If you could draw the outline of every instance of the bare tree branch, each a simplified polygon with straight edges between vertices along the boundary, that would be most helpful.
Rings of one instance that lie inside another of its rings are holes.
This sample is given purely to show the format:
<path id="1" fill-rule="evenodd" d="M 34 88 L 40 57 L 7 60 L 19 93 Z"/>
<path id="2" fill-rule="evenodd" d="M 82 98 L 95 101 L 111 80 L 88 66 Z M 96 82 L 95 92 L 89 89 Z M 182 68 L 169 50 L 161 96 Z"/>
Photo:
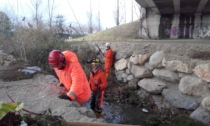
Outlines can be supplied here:
<path id="1" fill-rule="evenodd" d="M 72 7 L 69 1 L 68 0 L 68 4 L 70 8 L 71 9 L 74 16 L 79 26 L 80 30 L 80 32 L 84 33 L 83 32 L 83 31 L 80 24 L 78 20 Z"/>
<path id="2" fill-rule="evenodd" d="M 48 9 L 49 23 L 49 25 L 48 23 L 50 30 L 52 27 L 52 21 L 54 12 L 54 8 L 55 0 L 48 0 L 47 3 Z M 52 3 L 51 4 L 51 2 L 52 2 Z"/>

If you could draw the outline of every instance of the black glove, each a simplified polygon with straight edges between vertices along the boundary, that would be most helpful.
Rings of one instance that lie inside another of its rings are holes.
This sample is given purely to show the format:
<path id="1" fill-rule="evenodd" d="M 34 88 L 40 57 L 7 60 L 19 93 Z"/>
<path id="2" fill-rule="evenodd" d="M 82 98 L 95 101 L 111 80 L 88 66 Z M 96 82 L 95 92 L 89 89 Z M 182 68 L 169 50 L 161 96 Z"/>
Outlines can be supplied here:
<path id="1" fill-rule="evenodd" d="M 63 83 L 62 83 L 58 85 L 61 87 L 64 87 Z"/>
<path id="2" fill-rule="evenodd" d="M 61 98 L 59 99 L 63 99 L 73 101 L 65 94 L 63 94 L 57 97 Z"/>
<path id="3" fill-rule="evenodd" d="M 100 52 L 100 55 L 104 56 L 104 53 L 102 52 Z"/>
<path id="4" fill-rule="evenodd" d="M 92 59 L 88 59 L 86 62 L 86 63 L 91 64 L 92 63 Z"/>

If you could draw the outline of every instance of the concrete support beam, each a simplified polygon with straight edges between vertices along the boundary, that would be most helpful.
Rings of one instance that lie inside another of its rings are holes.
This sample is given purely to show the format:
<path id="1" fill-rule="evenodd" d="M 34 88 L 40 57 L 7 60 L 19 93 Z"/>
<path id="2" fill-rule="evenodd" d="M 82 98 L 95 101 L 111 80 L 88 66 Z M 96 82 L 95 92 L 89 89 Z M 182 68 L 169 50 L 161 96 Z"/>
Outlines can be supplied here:
<path id="1" fill-rule="evenodd" d="M 157 7 L 153 1 L 154 0 L 145 0 L 145 1 L 152 10 L 156 13 L 160 13 L 159 9 Z"/>
<path id="2" fill-rule="evenodd" d="M 180 0 L 173 0 L 174 7 L 175 13 L 178 13 L 176 14 L 180 13 Z"/>
<path id="3" fill-rule="evenodd" d="M 136 1 L 140 6 L 145 8 L 149 7 L 147 3 L 146 4 L 145 0 L 136 0 Z"/>
<path id="4" fill-rule="evenodd" d="M 172 22 L 172 24 L 170 36 L 171 39 L 178 39 L 179 34 L 179 30 L 180 18 L 180 14 L 174 14 L 174 18 Z"/>
<path id="5" fill-rule="evenodd" d="M 204 8 L 206 5 L 208 1 L 209 0 L 201 0 L 199 4 L 196 12 L 199 13 L 201 13 Z"/>
<path id="6" fill-rule="evenodd" d="M 201 22 L 202 24 L 201 15 L 203 14 L 199 13 L 197 13 L 195 14 L 194 27 L 193 38 L 199 38 L 201 33 L 202 33 L 201 30 Z"/>

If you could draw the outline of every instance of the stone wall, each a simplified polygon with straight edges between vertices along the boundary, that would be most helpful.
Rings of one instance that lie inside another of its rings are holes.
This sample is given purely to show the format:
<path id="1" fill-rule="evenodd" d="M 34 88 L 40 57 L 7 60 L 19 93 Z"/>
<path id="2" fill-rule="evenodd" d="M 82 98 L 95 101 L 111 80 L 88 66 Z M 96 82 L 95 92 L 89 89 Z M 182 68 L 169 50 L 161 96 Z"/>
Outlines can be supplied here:
<path id="1" fill-rule="evenodd" d="M 116 60 L 114 66 L 116 73 L 116 78 L 123 83 L 127 84 L 131 87 L 138 87 L 140 88 L 138 92 L 139 97 L 144 97 L 146 93 L 151 95 L 155 103 L 160 109 L 166 107 L 174 107 L 188 110 L 192 111 L 190 117 L 201 121 L 205 123 L 210 125 L 210 92 L 209 88 L 210 76 L 210 60 L 195 60 L 188 57 L 192 52 L 197 52 L 208 51 L 210 48 L 210 44 L 201 44 L 202 42 L 198 42 L 199 44 L 187 44 L 186 45 L 187 41 L 172 43 L 172 41 L 160 43 L 156 41 L 152 43 L 150 42 L 113 42 L 111 45 L 114 51 L 116 51 Z M 1 52 L 0 54 L 1 60 L 1 66 L 11 66 L 6 64 L 12 64 L 14 58 L 5 58 L 11 56 L 5 56 L 5 53 Z M 104 43 L 97 44 L 104 50 Z M 7 60 L 12 63 L 6 63 Z M 2 95 L 2 98 L 6 97 Z M 192 40 L 189 42 L 193 43 Z M 12 93 L 13 90 L 10 89 Z"/>
<path id="2" fill-rule="evenodd" d="M 140 87 L 138 93 L 140 98 L 143 94 L 147 93 L 152 95 L 153 100 L 160 109 L 166 107 L 173 107 L 192 111 L 190 117 L 203 122 L 210 125 L 210 83 L 210 63 L 206 62 L 202 62 L 198 60 L 195 63 L 191 60 L 180 60 L 177 58 L 168 56 L 168 52 L 163 50 L 159 50 L 153 53 L 134 53 L 129 56 L 118 56 L 123 54 L 119 51 L 116 55 L 117 59 L 114 65 L 117 80 L 129 85 L 131 87 Z"/>

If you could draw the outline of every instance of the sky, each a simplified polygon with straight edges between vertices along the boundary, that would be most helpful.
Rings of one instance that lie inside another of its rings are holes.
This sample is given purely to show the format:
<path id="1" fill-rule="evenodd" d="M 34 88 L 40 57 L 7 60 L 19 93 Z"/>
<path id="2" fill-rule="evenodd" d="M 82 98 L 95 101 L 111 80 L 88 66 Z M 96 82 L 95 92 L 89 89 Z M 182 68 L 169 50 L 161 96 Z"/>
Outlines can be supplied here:
<path id="1" fill-rule="evenodd" d="M 90 1 L 91 1 L 92 5 L 93 21 L 95 21 L 96 22 L 98 10 L 99 7 L 100 9 L 100 16 L 102 27 L 103 29 L 108 28 L 116 26 L 115 22 L 114 21 L 114 13 L 116 6 L 116 0 L 53 0 L 55 1 L 54 15 L 58 15 L 59 14 L 64 16 L 66 21 L 66 23 L 73 23 L 87 24 L 88 17 L 87 15 L 90 10 Z M 5 11 L 8 15 L 12 15 L 16 17 L 20 20 L 24 17 L 26 17 L 26 19 L 32 19 L 32 15 L 35 14 L 34 8 L 32 4 L 34 0 L 0 0 L 0 11 Z M 131 14 L 131 6 L 132 0 L 120 0 L 120 4 L 122 8 L 121 12 L 124 12 L 122 14 L 124 17 L 121 24 L 130 22 L 132 21 Z M 48 0 L 39 0 L 37 1 L 42 1 L 42 4 L 40 5 L 39 14 L 40 12 L 43 18 L 47 17 L 46 8 L 46 4 Z M 133 13 L 133 20 L 137 20 L 139 17 L 139 10 L 135 9 Z M 134 8 L 137 8 L 138 4 L 136 4 L 135 0 L 133 0 L 134 5 L 137 6 Z"/>

